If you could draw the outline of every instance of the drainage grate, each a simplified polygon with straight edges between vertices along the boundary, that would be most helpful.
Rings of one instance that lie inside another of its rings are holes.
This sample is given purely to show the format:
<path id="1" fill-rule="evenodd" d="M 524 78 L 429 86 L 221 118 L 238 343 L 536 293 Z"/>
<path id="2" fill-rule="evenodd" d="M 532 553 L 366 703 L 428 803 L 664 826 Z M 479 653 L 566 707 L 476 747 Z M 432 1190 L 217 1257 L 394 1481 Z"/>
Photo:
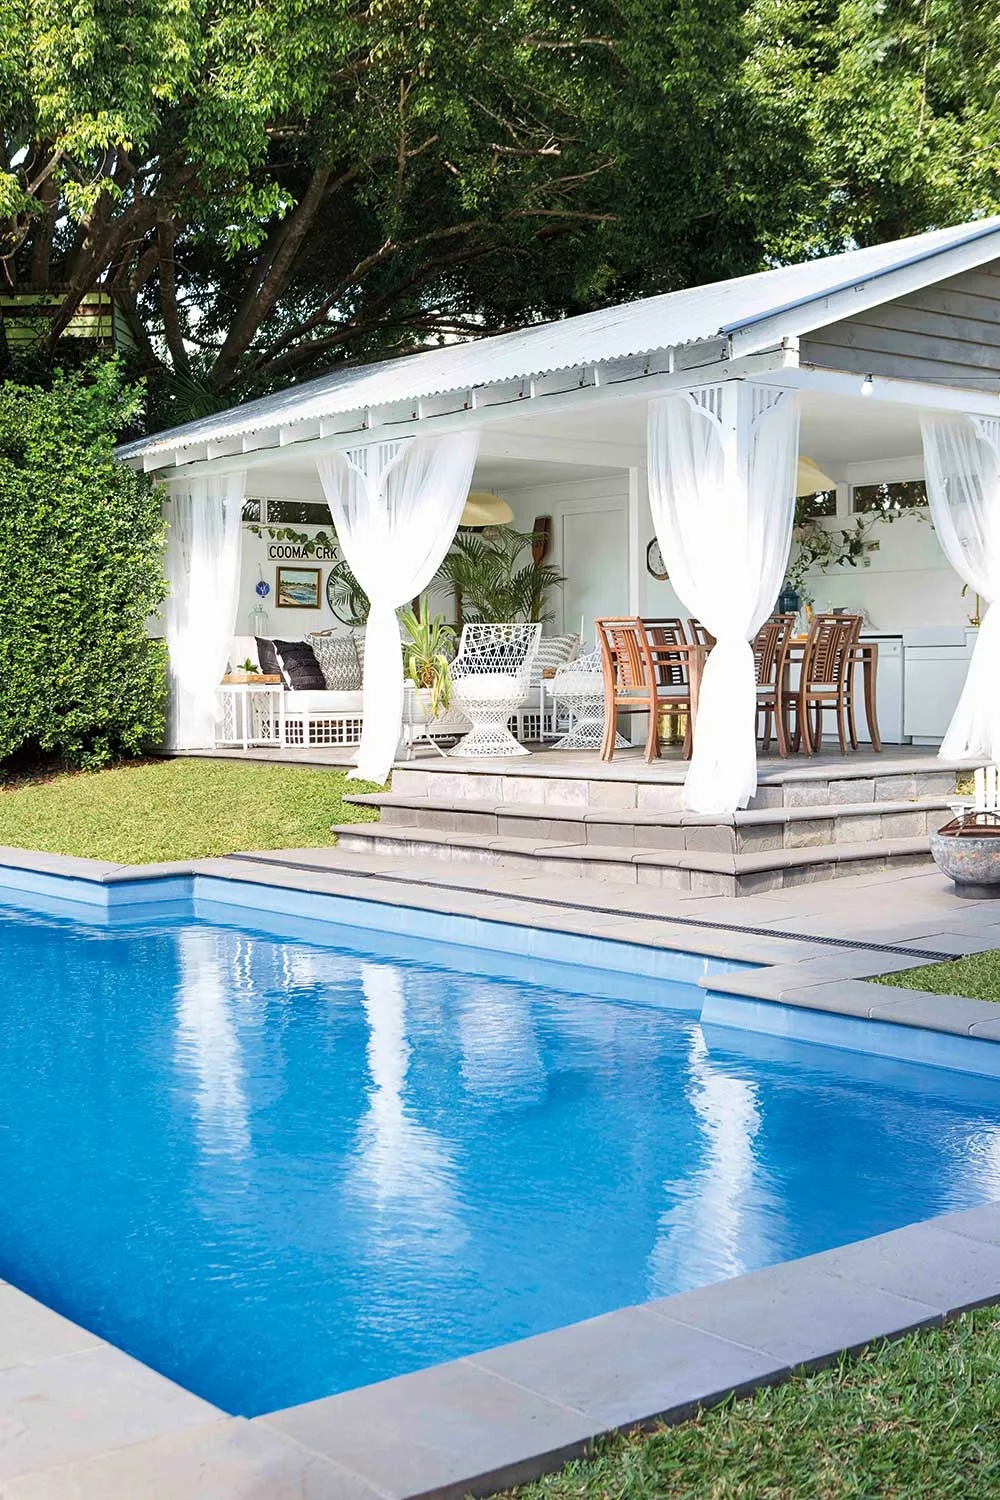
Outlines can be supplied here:
<path id="1" fill-rule="evenodd" d="M 312 873 L 348 875 L 352 878 L 394 882 L 423 888 L 486 896 L 558 909 L 663 923 L 697 929 L 809 943 L 841 949 L 870 951 L 905 957 L 923 958 L 929 963 L 954 960 L 954 954 L 887 944 L 800 933 L 786 934 L 766 928 L 728 924 L 681 916 L 667 916 L 641 911 L 623 912 L 620 907 L 605 907 L 513 892 L 499 892 L 489 887 L 480 887 L 464 882 L 460 885 L 379 871 L 337 870 L 325 865 L 310 864 L 253 854 L 233 854 L 226 857 L 231 860 L 270 865 Z"/>

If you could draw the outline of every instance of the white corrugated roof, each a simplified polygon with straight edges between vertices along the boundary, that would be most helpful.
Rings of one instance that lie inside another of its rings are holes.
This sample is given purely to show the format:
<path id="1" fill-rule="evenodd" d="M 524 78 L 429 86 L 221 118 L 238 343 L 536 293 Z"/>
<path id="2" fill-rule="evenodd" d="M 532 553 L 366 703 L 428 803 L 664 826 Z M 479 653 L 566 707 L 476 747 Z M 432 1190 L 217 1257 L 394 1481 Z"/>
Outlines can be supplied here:
<path id="1" fill-rule="evenodd" d="M 463 342 L 377 364 L 353 367 L 121 447 L 119 456 L 126 458 L 234 437 L 279 424 L 288 424 L 464 389 L 663 350 L 737 332 L 850 287 L 926 261 L 928 283 L 948 274 L 934 259 L 972 241 L 1000 236 L 1000 216 L 884 244 L 632 302 L 501 335 Z M 1000 252 L 1000 246 L 983 247 L 983 261 Z M 815 326 L 829 320 L 821 310 Z M 774 344 L 773 331 L 764 342 Z"/>

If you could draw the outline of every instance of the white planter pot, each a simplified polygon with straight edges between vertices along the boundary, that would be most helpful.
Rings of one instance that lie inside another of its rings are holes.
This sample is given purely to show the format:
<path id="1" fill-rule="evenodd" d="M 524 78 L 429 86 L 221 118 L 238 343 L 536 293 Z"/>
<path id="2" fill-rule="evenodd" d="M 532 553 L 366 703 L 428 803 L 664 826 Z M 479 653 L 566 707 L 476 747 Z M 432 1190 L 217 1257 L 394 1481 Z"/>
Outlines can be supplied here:
<path id="1" fill-rule="evenodd" d="M 435 735 L 439 734 L 443 736 L 464 734 L 471 726 L 470 721 L 453 705 L 450 709 L 442 711 L 436 719 L 432 716 L 431 709 L 432 689 L 417 687 L 408 680 L 406 697 L 405 722 L 411 726 L 429 728 Z"/>

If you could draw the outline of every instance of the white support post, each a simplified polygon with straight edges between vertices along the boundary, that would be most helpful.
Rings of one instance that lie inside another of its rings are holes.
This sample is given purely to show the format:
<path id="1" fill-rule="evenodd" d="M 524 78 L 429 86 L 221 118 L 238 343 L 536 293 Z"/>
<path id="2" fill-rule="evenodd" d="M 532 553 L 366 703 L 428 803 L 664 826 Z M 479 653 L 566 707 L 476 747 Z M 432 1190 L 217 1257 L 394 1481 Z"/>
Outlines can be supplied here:
<path id="1" fill-rule="evenodd" d="M 627 523 L 628 527 L 628 606 L 630 615 L 637 616 L 641 614 L 642 552 L 641 519 L 646 493 L 646 469 L 633 466 L 628 469 Z"/>

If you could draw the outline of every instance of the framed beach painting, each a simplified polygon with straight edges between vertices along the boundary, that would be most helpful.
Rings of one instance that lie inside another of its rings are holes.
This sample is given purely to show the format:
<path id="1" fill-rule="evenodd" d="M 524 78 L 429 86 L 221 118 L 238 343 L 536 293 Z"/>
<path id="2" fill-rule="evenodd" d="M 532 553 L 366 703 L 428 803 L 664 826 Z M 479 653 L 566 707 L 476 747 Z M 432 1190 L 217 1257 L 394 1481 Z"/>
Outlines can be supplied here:
<path id="1" fill-rule="evenodd" d="M 290 566 L 278 566 L 276 570 L 275 605 L 280 608 L 317 609 L 321 608 L 321 569 L 317 568 Z"/>

